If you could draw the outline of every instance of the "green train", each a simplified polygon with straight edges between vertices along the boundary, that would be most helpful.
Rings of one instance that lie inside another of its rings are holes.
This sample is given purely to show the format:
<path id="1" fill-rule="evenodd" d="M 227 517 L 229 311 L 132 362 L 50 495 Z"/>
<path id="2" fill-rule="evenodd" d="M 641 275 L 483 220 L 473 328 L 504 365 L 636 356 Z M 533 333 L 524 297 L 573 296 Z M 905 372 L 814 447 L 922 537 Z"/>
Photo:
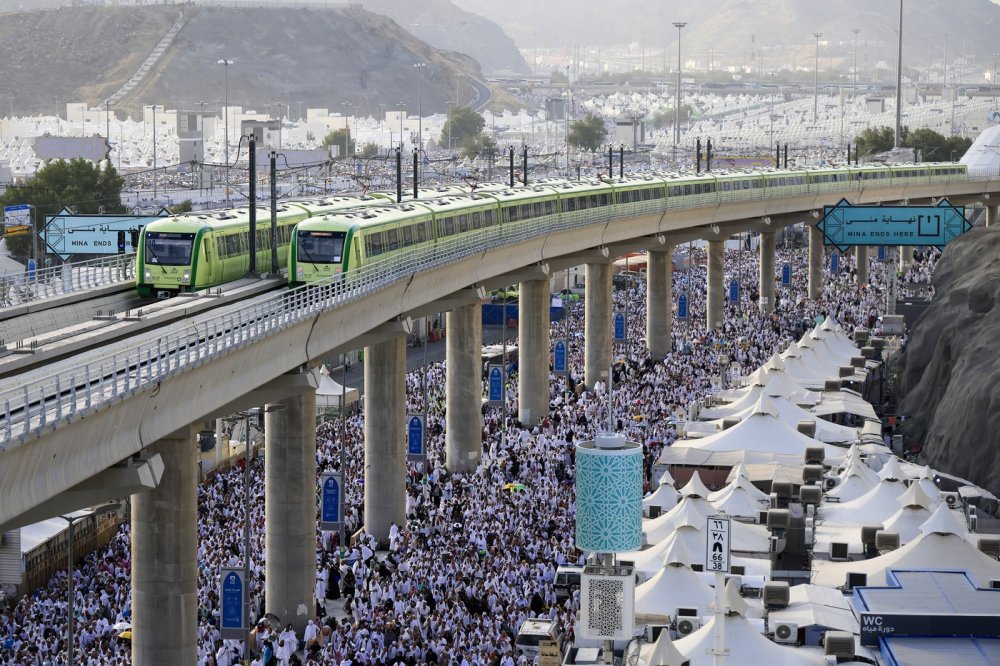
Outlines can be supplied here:
<path id="1" fill-rule="evenodd" d="M 612 180 L 580 180 L 542 179 L 528 186 L 511 187 L 494 183 L 480 185 L 473 194 L 458 186 L 423 188 L 415 201 L 410 194 L 397 204 L 393 195 L 385 193 L 283 202 L 278 208 L 277 235 L 279 270 L 287 268 L 290 284 L 313 283 L 427 243 L 440 243 L 461 235 L 477 233 L 488 227 L 561 213 L 686 197 L 692 203 L 714 201 L 719 192 L 747 200 L 791 193 L 807 184 L 815 191 L 843 189 L 845 183 L 853 181 L 886 187 L 899 182 L 941 182 L 967 175 L 967 167 L 957 163 L 895 165 L 866 165 L 818 169 L 639 174 Z M 151 223 L 142 229 L 136 260 L 137 292 L 144 297 L 165 297 L 215 286 L 243 277 L 249 269 L 249 207 L 172 216 Z M 270 210 L 258 206 L 256 241 L 258 267 L 270 268 L 271 251 Z"/>
<path id="2" fill-rule="evenodd" d="M 472 194 L 439 196 L 433 199 L 372 206 L 353 210 L 344 209 L 298 222 L 288 247 L 289 282 L 293 285 L 317 283 L 340 273 L 430 243 L 440 243 L 460 234 L 474 234 L 487 227 L 555 214 L 683 197 L 696 203 L 701 197 L 707 204 L 721 192 L 751 199 L 792 194 L 806 184 L 816 191 L 844 189 L 844 183 L 858 181 L 882 187 L 902 183 L 944 182 L 967 175 L 967 166 L 955 163 L 926 163 L 897 165 L 860 165 L 847 167 L 798 170 L 741 171 L 705 173 L 640 174 L 613 180 L 580 180 L 542 179 L 528 186 L 483 185 Z"/>

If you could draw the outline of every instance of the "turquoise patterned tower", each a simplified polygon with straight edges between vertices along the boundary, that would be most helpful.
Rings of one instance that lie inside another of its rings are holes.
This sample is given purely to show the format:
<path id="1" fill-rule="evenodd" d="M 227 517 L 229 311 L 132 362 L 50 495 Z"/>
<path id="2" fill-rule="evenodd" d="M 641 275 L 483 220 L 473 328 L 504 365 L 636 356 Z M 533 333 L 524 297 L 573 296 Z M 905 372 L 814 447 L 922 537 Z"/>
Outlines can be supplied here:
<path id="1" fill-rule="evenodd" d="M 593 441 L 580 443 L 576 448 L 576 546 L 583 550 L 599 553 L 611 553 L 638 550 L 642 547 L 642 448 L 640 444 L 626 441 L 622 435 L 600 435 Z"/>

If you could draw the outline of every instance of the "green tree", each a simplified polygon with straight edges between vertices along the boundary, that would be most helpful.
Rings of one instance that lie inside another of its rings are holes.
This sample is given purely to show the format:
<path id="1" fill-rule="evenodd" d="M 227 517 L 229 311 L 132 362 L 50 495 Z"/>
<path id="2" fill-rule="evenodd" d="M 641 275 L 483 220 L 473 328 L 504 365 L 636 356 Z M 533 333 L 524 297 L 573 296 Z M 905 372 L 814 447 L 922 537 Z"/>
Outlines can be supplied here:
<path id="1" fill-rule="evenodd" d="M 192 200 L 188 199 L 167 208 L 173 214 L 179 214 L 191 212 L 193 209 L 193 205 Z"/>
<path id="2" fill-rule="evenodd" d="M 658 129 L 662 129 L 673 125 L 675 113 L 673 108 L 667 108 L 654 113 L 651 121 L 654 128 Z M 681 115 L 680 113 L 681 122 L 687 122 L 691 117 L 692 113 L 692 109 L 690 105 L 685 104 L 681 106 Z"/>
<path id="3" fill-rule="evenodd" d="M 557 70 L 553 70 L 550 74 L 550 83 L 554 84 L 563 83 L 568 83 L 568 78 L 566 74 L 562 71 Z"/>
<path id="4" fill-rule="evenodd" d="M 469 159 L 474 159 L 478 156 L 487 157 L 493 157 L 496 153 L 497 147 L 495 142 L 491 137 L 481 132 L 480 134 L 466 137 L 462 143 L 461 151 L 463 156 Z"/>
<path id="5" fill-rule="evenodd" d="M 971 140 L 960 136 L 946 137 L 939 133 L 928 128 L 922 128 L 916 130 L 908 135 L 905 142 L 906 146 L 918 150 L 921 161 L 948 161 L 960 159 L 972 144 Z"/>
<path id="6" fill-rule="evenodd" d="M 874 127 L 867 128 L 858 135 L 855 140 L 860 155 L 871 155 L 886 152 L 893 148 L 895 139 L 894 129 L 886 126 Z M 903 145 L 906 145 L 906 138 L 909 133 L 908 128 L 903 127 L 901 131 L 903 140 Z"/>
<path id="7" fill-rule="evenodd" d="M 447 146 L 450 150 L 449 141 L 454 145 L 463 146 L 467 137 L 476 137 L 482 132 L 485 125 L 485 120 L 481 115 L 469 108 L 456 106 L 450 109 L 442 131 L 439 143 L 442 146 Z"/>
<path id="8" fill-rule="evenodd" d="M 124 213 L 125 209 L 121 202 L 122 178 L 110 164 L 103 168 L 83 159 L 77 158 L 69 161 L 61 160 L 52 161 L 37 171 L 34 177 L 22 184 L 11 186 L 0 198 L 1 206 L 28 204 L 32 206 L 32 220 L 38 230 L 44 228 L 46 216 L 52 216 L 64 207 L 72 207 L 78 214 Z M 7 239 L 7 247 L 12 257 L 25 262 L 31 255 L 32 236 L 15 236 Z"/>
<path id="9" fill-rule="evenodd" d="M 607 136 L 607 129 L 602 119 L 592 114 L 588 115 L 582 119 L 573 122 L 570 127 L 568 142 L 571 146 L 592 152 L 599 150 L 602 146 Z"/>
<path id="10" fill-rule="evenodd" d="M 377 143 L 372 142 L 364 143 L 361 149 L 361 157 L 368 158 L 377 156 L 379 151 L 379 147 Z"/>
<path id="11" fill-rule="evenodd" d="M 356 150 L 356 144 L 355 139 L 351 138 L 349 129 L 344 128 L 340 128 L 329 133 L 324 139 L 322 143 L 323 147 L 338 146 L 341 152 L 341 157 L 351 156 L 355 154 Z"/>

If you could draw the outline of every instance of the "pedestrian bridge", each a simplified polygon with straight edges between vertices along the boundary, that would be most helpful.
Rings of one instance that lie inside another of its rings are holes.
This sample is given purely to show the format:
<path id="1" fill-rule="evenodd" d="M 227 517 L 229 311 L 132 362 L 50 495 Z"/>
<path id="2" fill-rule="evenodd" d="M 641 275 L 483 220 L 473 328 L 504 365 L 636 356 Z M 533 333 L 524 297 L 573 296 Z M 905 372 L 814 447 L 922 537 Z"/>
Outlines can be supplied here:
<path id="1" fill-rule="evenodd" d="M 185 427 L 265 400 L 255 391 L 326 354 L 384 340 L 406 331 L 406 316 L 451 309 L 456 292 L 475 285 L 501 285 L 543 277 L 550 271 L 573 265 L 600 262 L 638 248 L 662 249 L 694 239 L 720 240 L 745 229 L 771 230 L 800 221 L 813 222 L 822 208 L 845 198 L 856 204 L 927 200 L 947 195 L 954 203 L 985 202 L 1000 191 L 1000 176 L 994 172 L 958 176 L 947 182 L 867 182 L 829 183 L 781 188 L 780 196 L 752 191 L 724 192 L 553 215 L 486 229 L 474 241 L 458 239 L 356 270 L 335 281 L 305 289 L 290 290 L 254 300 L 235 312 L 202 315 L 164 330 L 154 342 L 94 346 L 87 360 L 73 357 L 53 363 L 46 375 L 29 374 L 0 395 L 0 526 L 15 524 L 18 517 Z M 94 348 L 104 351 L 98 360 L 92 360 Z"/>

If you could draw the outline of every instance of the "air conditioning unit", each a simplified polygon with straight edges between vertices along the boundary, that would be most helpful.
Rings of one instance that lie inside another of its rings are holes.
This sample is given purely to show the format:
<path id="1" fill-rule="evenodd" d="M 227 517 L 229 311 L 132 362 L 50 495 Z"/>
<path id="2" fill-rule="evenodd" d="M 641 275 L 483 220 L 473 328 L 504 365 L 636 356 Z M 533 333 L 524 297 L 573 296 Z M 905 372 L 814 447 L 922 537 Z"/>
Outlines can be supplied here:
<path id="1" fill-rule="evenodd" d="M 956 492 L 941 492 L 940 494 L 942 501 L 944 501 L 949 508 L 957 508 L 961 506 L 961 500 L 960 495 Z"/>
<path id="2" fill-rule="evenodd" d="M 824 635 L 824 654 L 827 656 L 833 656 L 839 658 L 853 659 L 855 655 L 855 643 L 853 634 L 845 631 L 827 631 Z"/>
<path id="3" fill-rule="evenodd" d="M 758 512 L 757 523 L 761 525 L 766 525 L 768 511 L 762 510 Z"/>
<path id="4" fill-rule="evenodd" d="M 779 501 L 783 500 L 786 501 L 792 496 L 794 488 L 793 484 L 790 482 L 785 482 L 777 481 L 772 483 L 771 491 L 779 496 Z"/>
<path id="5" fill-rule="evenodd" d="M 800 433 L 811 438 L 815 438 L 816 428 L 816 422 L 813 420 L 801 420 L 797 422 L 796 430 Z"/>
<path id="6" fill-rule="evenodd" d="M 823 666 L 837 666 L 838 662 L 837 657 L 830 655 L 824 655 L 824 659 Z"/>
<path id="7" fill-rule="evenodd" d="M 768 511 L 766 527 L 770 530 L 785 530 L 789 527 L 790 521 L 790 515 L 788 509 L 772 509 Z"/>
<path id="8" fill-rule="evenodd" d="M 790 589 L 787 581 L 771 581 L 764 584 L 761 598 L 764 606 L 770 610 L 787 607 L 789 602 L 790 594 Z"/>
<path id="9" fill-rule="evenodd" d="M 968 523 L 969 523 L 969 530 L 972 532 L 978 532 L 978 519 L 976 515 L 970 515 Z"/>
<path id="10" fill-rule="evenodd" d="M 648 509 L 648 514 L 649 512 L 648 518 L 653 519 L 658 518 L 662 512 L 662 507 L 655 505 L 650 505 Z"/>
<path id="11" fill-rule="evenodd" d="M 794 623 L 780 623 L 775 627 L 774 634 L 774 639 L 776 643 L 789 644 L 794 644 L 798 642 L 798 625 Z"/>
<path id="12" fill-rule="evenodd" d="M 852 356 L 850 362 L 852 367 L 859 368 L 865 368 L 865 360 L 864 356 Z"/>
<path id="13" fill-rule="evenodd" d="M 980 537 L 978 541 L 978 549 L 984 553 L 995 559 L 1000 559 L 1000 538 L 994 537 Z"/>
<path id="14" fill-rule="evenodd" d="M 804 458 L 804 462 L 807 464 L 822 464 L 825 458 L 825 449 L 822 447 L 807 446 L 805 449 Z"/>
<path id="15" fill-rule="evenodd" d="M 669 627 L 665 625 L 646 625 L 646 641 L 649 643 L 655 643 L 659 636 L 659 635 L 663 630 Z"/>
<path id="16" fill-rule="evenodd" d="M 677 619 L 676 630 L 678 637 L 688 636 L 698 630 L 702 626 L 701 617 L 681 617 Z"/>
<path id="17" fill-rule="evenodd" d="M 838 374 L 841 379 L 855 375 L 855 368 L 848 366 L 840 366 Z"/>
<path id="18" fill-rule="evenodd" d="M 847 561 L 849 558 L 849 544 L 842 542 L 832 542 L 830 545 L 830 560 L 835 561 Z"/>
<path id="19" fill-rule="evenodd" d="M 883 525 L 866 525 L 861 527 L 861 544 L 874 546 L 876 543 L 876 533 L 883 529 Z"/>
<path id="20" fill-rule="evenodd" d="M 807 464 L 803 466 L 802 475 L 803 481 L 806 485 L 820 483 L 823 477 L 824 469 L 821 464 Z"/>
<path id="21" fill-rule="evenodd" d="M 740 423 L 740 417 L 725 417 L 722 422 L 722 430 L 727 430 L 732 427 Z"/>
<path id="22" fill-rule="evenodd" d="M 1000 579 L 990 579 L 989 581 L 988 588 L 991 589 L 1000 589 Z"/>
<path id="23" fill-rule="evenodd" d="M 586 566 L 581 577 L 581 598 L 579 630 L 581 636 L 588 639 L 625 640 L 631 638 L 634 632 L 634 607 L 635 578 L 633 568 L 622 566 L 607 567 L 601 566 Z"/>
<path id="24" fill-rule="evenodd" d="M 741 565 L 732 565 L 730 568 L 730 573 L 735 576 L 741 576 L 745 575 L 745 566 Z"/>
<path id="25" fill-rule="evenodd" d="M 836 392 L 841 390 L 842 384 L 838 378 L 837 380 L 826 380 L 824 383 L 824 391 L 829 392 Z"/>
<path id="26" fill-rule="evenodd" d="M 828 477 L 823 480 L 823 486 L 825 491 L 830 491 L 837 487 L 839 483 L 839 479 L 835 477 Z"/>
<path id="27" fill-rule="evenodd" d="M 848 592 L 856 588 L 867 586 L 867 573 L 848 572 L 846 579 L 845 587 Z"/>
<path id="28" fill-rule="evenodd" d="M 818 505 L 822 500 L 822 490 L 819 486 L 813 485 L 803 486 L 800 490 L 800 500 L 803 505 Z"/>
<path id="29" fill-rule="evenodd" d="M 876 534 L 876 541 L 875 546 L 879 553 L 883 553 L 899 549 L 900 541 L 899 534 L 895 532 L 878 531 Z"/>

